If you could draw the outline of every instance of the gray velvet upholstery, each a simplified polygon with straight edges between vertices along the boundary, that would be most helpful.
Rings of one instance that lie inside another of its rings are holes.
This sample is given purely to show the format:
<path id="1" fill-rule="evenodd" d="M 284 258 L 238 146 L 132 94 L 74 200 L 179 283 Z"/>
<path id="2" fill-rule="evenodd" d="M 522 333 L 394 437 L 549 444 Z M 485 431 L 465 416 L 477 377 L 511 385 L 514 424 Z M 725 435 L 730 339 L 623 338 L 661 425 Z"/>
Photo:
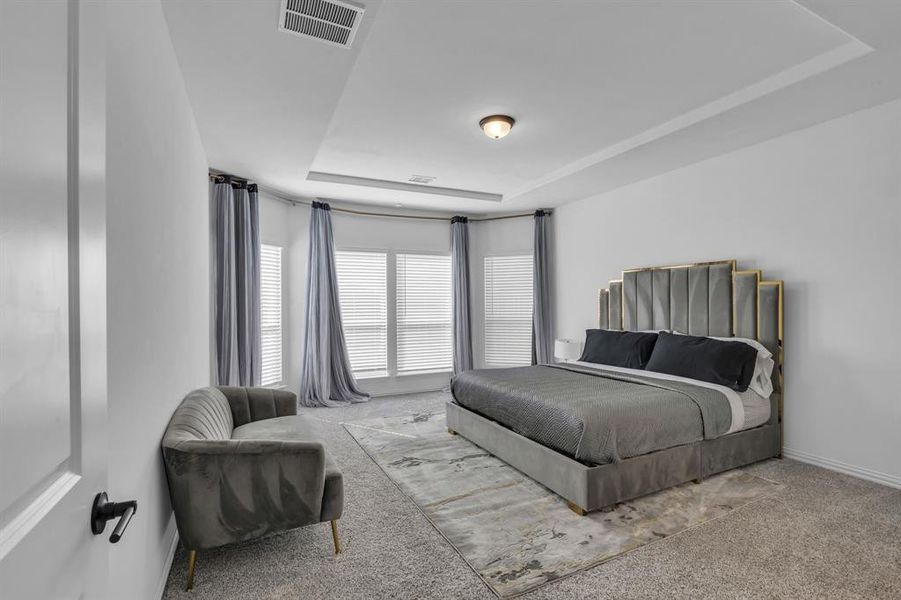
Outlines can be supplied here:
<path id="1" fill-rule="evenodd" d="M 692 480 L 699 480 L 714 474 L 778 455 L 781 444 L 781 434 L 775 409 L 779 401 L 775 394 L 771 400 L 774 407 L 773 415 L 768 423 L 760 427 L 723 436 L 719 438 L 677 446 L 603 465 L 589 466 L 512 431 L 495 422 L 452 402 L 446 405 L 447 424 L 449 428 L 542 484 L 581 509 L 591 511 L 606 507 Z"/>
<path id="2" fill-rule="evenodd" d="M 732 262 L 696 265 L 687 267 L 640 269 L 624 271 L 622 283 L 622 329 L 629 330 L 673 329 L 686 333 L 702 336 L 728 336 L 732 334 Z M 611 281 L 610 292 L 614 294 L 614 285 Z M 615 322 L 612 313 L 607 322 Z M 611 310 L 619 310 L 611 304 Z"/>
<path id="3" fill-rule="evenodd" d="M 313 440 L 318 440 L 313 427 L 304 417 L 292 415 L 255 421 L 235 428 L 232 434 L 232 440 L 255 440 L 292 441 L 301 442 Z M 326 451 L 324 465 L 324 486 L 322 496 L 321 510 L 318 518 L 320 522 L 328 521 L 340 517 L 343 504 L 343 477 L 330 455 Z"/>
<path id="4" fill-rule="evenodd" d="M 734 276 L 734 287 L 735 301 L 734 316 L 735 320 L 734 329 L 735 336 L 751 339 L 756 339 L 758 318 L 757 303 L 757 292 L 760 276 L 760 271 L 737 271 Z"/>
<path id="5" fill-rule="evenodd" d="M 623 314 L 623 286 L 621 281 L 609 281 L 608 309 L 609 328 L 613 330 L 623 330 L 622 320 Z"/>
<path id="6" fill-rule="evenodd" d="M 688 334 L 699 336 L 707 336 L 709 332 L 709 309 L 708 305 L 709 293 L 709 274 L 707 266 L 697 265 L 688 268 Z"/>
<path id="7" fill-rule="evenodd" d="M 343 511 L 343 481 L 340 473 L 304 419 L 296 415 L 296 396 L 291 392 L 258 388 L 210 387 L 192 391 L 175 411 L 163 437 L 162 448 L 172 504 L 182 542 L 189 550 L 203 550 L 327 520 L 337 519 Z"/>
<path id="8" fill-rule="evenodd" d="M 707 304 L 708 320 L 708 330 L 707 335 L 723 337 L 732 335 L 732 315 L 733 311 L 732 298 L 732 274 L 734 264 L 713 264 L 708 267 L 708 300 Z"/>
<path id="9" fill-rule="evenodd" d="M 671 325 L 670 329 L 682 332 L 688 332 L 688 272 L 687 268 L 671 269 L 670 278 L 670 321 Z"/>
<path id="10" fill-rule="evenodd" d="M 447 426 L 554 491 L 582 509 L 590 511 L 690 480 L 697 479 L 779 455 L 782 447 L 783 285 L 781 281 L 762 281 L 760 271 L 737 271 L 735 261 L 725 260 L 693 265 L 634 269 L 623 272 L 623 279 L 610 281 L 607 290 L 600 290 L 598 296 L 598 326 L 615 330 L 663 329 L 703 336 L 727 337 L 733 335 L 758 340 L 773 353 L 775 363 L 770 421 L 761 426 L 716 438 L 673 447 L 609 464 L 589 466 L 523 436 L 455 403 L 447 404 Z"/>
<path id="11" fill-rule="evenodd" d="M 652 329 L 659 330 L 670 330 L 670 271 L 661 269 L 652 272 L 652 301 L 653 325 Z"/>
<path id="12" fill-rule="evenodd" d="M 781 375 L 782 365 L 782 314 L 780 308 L 782 304 L 782 282 L 762 281 L 758 288 L 758 332 L 757 339 L 773 354 L 776 364 L 773 374 L 773 380 L 774 390 L 782 391 L 782 379 Z"/>
<path id="13" fill-rule="evenodd" d="M 297 414 L 296 396 L 290 392 L 268 388 L 227 387 L 219 385 L 218 390 L 224 395 L 229 404 L 233 418 L 234 428 L 256 421 Z"/>
<path id="14" fill-rule="evenodd" d="M 609 294 L 608 290 L 602 289 L 599 290 L 598 303 L 598 323 L 600 328 L 605 329 L 610 329 L 609 322 Z"/>

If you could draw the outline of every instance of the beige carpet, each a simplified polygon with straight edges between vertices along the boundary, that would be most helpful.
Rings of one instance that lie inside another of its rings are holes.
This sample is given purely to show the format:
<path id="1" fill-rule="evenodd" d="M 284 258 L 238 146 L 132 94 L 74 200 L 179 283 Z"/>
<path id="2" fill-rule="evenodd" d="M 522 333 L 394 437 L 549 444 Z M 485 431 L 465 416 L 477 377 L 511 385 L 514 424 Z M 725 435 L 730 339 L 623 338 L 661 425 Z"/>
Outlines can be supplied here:
<path id="1" fill-rule="evenodd" d="M 521 596 L 524 600 L 785 598 L 790 599 L 853 598 L 901 598 L 901 491 L 790 460 L 773 460 L 745 469 L 748 473 L 784 484 L 775 495 L 737 509 L 724 516 L 627 553 Z M 490 599 L 496 597 L 446 540 L 348 434 L 341 423 L 370 418 L 442 410 L 448 395 L 438 393 L 377 399 L 365 404 L 335 409 L 302 409 L 315 421 L 346 478 L 346 513 L 339 523 L 346 553 L 333 556 L 328 525 L 318 525 L 253 542 L 199 554 L 195 591 L 183 592 L 187 558 L 178 550 L 163 597 L 167 599 L 220 600 L 259 599 Z"/>

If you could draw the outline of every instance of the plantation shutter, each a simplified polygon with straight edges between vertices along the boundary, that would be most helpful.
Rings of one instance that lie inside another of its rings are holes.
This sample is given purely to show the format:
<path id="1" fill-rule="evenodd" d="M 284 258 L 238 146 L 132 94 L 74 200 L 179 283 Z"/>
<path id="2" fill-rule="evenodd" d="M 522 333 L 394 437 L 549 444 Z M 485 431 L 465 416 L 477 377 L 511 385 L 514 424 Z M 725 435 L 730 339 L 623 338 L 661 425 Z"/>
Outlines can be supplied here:
<path id="1" fill-rule="evenodd" d="M 261 386 L 272 386 L 283 383 L 282 330 L 282 247 L 261 244 L 260 273 L 261 295 L 260 300 L 261 322 Z"/>
<path id="2" fill-rule="evenodd" d="M 387 352 L 387 311 L 386 254 L 377 252 L 336 251 L 336 267 L 343 326 L 352 371 L 357 378 L 381 377 L 388 375 Z"/>
<path id="3" fill-rule="evenodd" d="M 398 374 L 452 371 L 452 346 L 451 263 L 449 255 L 398 254 L 396 258 L 397 366 Z"/>
<path id="4" fill-rule="evenodd" d="M 522 366 L 531 364 L 533 260 L 531 254 L 522 256 L 489 256 L 484 258 L 485 328 L 485 361 L 487 366 L 494 367 Z"/>

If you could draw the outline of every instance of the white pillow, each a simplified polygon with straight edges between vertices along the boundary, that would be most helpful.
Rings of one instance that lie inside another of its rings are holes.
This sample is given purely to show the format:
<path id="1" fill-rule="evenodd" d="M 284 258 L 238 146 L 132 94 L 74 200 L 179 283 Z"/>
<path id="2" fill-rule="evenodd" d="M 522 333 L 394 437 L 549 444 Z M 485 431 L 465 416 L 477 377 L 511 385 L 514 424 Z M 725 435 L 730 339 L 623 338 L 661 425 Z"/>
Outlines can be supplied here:
<path id="1" fill-rule="evenodd" d="M 773 391 L 772 380 L 771 378 L 775 363 L 772 357 L 772 353 L 768 350 L 758 341 L 746 338 L 734 337 L 724 337 L 706 336 L 717 340 L 742 342 L 751 346 L 757 350 L 757 357 L 754 370 L 749 387 L 756 393 L 765 398 L 769 398 Z M 673 330 L 673 334 L 683 335 L 687 334 Z"/>

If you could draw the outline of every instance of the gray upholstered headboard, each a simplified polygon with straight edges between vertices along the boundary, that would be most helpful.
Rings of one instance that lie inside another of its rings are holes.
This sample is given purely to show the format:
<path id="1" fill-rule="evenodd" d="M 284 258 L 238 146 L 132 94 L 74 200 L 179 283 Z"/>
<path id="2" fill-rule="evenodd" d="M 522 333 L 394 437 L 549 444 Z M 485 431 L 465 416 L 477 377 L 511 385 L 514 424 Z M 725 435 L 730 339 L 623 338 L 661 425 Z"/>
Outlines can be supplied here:
<path id="1" fill-rule="evenodd" d="M 772 352 L 776 365 L 773 376 L 774 389 L 781 393 L 783 386 L 783 281 L 763 281 L 760 270 L 737 270 L 735 259 L 702 263 L 623 270 L 622 279 L 610 281 L 607 289 L 601 289 L 598 298 L 599 327 L 618 330 L 666 330 L 702 336 L 735 336 L 758 340 Z"/>

